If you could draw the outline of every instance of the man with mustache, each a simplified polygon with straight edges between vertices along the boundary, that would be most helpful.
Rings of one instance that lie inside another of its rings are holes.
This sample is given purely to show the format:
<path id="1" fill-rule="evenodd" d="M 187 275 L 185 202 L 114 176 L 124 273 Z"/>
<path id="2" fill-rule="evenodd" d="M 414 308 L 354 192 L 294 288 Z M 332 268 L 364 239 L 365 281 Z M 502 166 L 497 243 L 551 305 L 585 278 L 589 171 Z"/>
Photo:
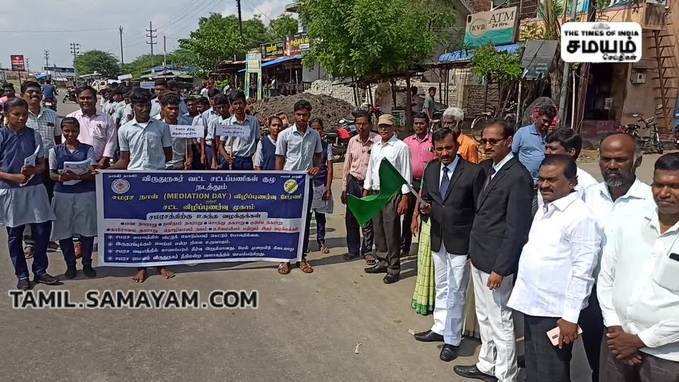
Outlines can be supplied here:
<path id="1" fill-rule="evenodd" d="M 598 221 L 604 232 L 606 238 L 610 236 L 610 230 L 613 225 L 620 221 L 641 215 L 654 208 L 653 200 L 650 186 L 643 183 L 636 177 L 635 172 L 641 163 L 642 157 L 638 146 L 632 136 L 620 133 L 607 136 L 600 142 L 600 154 L 599 165 L 604 181 L 585 190 L 583 194 L 583 199 Z M 597 285 L 594 284 L 587 307 L 583 309 L 579 323 L 583 330 L 583 343 L 592 372 L 592 380 L 598 382 L 600 346 L 605 329 L 602 315 L 597 298 Z M 596 281 L 598 271 L 597 266 L 594 276 Z"/>

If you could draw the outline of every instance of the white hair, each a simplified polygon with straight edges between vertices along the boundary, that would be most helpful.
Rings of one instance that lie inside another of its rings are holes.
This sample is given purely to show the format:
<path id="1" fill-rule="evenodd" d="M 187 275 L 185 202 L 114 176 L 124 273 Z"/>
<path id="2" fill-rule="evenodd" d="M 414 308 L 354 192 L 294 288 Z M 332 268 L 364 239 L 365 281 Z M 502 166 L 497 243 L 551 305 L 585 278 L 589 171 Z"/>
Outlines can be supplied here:
<path id="1" fill-rule="evenodd" d="M 446 117 L 450 117 L 454 118 L 457 122 L 463 121 L 464 119 L 464 112 L 461 108 L 455 107 L 449 107 L 444 111 L 443 116 Z"/>

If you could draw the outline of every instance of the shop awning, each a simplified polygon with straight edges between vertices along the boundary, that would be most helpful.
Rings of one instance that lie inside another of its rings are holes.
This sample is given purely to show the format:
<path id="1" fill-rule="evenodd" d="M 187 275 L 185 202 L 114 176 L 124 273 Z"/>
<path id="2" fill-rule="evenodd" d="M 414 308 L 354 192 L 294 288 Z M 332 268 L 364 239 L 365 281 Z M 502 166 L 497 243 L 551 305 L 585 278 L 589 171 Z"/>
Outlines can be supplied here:
<path id="1" fill-rule="evenodd" d="M 473 56 L 473 49 L 465 49 L 456 51 L 453 52 L 445 53 L 439 56 L 438 63 L 457 63 L 470 61 Z M 521 48 L 521 44 L 517 43 L 494 47 L 498 53 L 499 52 L 517 53 Z"/>

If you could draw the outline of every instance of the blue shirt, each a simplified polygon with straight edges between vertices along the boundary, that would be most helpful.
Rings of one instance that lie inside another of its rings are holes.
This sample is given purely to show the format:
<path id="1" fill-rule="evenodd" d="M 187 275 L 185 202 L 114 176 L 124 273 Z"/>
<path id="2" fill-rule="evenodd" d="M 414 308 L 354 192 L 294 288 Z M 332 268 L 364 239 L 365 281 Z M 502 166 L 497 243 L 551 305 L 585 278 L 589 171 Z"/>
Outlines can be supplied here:
<path id="1" fill-rule="evenodd" d="M 520 128 L 514 135 L 512 145 L 512 151 L 518 158 L 519 162 L 523 164 L 529 171 L 534 181 L 537 182 L 539 172 L 539 168 L 545 156 L 545 139 L 536 128 L 534 124 Z"/>
<path id="2" fill-rule="evenodd" d="M 46 99 L 55 99 L 55 97 L 56 89 L 54 85 L 50 84 L 45 84 L 43 85 L 42 86 L 43 98 Z"/>

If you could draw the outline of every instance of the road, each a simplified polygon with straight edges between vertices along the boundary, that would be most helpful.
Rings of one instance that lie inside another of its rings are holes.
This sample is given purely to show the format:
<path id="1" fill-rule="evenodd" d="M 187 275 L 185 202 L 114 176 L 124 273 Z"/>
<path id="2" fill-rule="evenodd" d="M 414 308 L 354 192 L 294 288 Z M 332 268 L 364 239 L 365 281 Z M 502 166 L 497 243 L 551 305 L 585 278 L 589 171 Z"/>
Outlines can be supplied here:
<path id="1" fill-rule="evenodd" d="M 215 289 L 259 290 L 259 309 L 239 310 L 198 309 L 188 310 L 12 310 L 8 295 L 0 299 L 0 337 L 7 352 L 0 359 L 0 372 L 7 381 L 79 380 L 102 381 L 148 380 L 152 381 L 217 380 L 260 381 L 288 380 L 309 381 L 378 381 L 385 380 L 406 381 L 423 380 L 462 381 L 453 375 L 452 364 L 471 364 L 478 349 L 478 341 L 464 339 L 460 357 L 450 364 L 438 360 L 439 345 L 415 342 L 409 330 L 428 330 L 433 318 L 419 316 L 409 308 L 415 282 L 416 255 L 403 259 L 403 280 L 393 285 L 383 285 L 380 275 L 368 275 L 362 272 L 363 261 L 346 262 L 341 258 L 345 251 L 344 209 L 336 199 L 336 212 L 328 217 L 328 241 L 331 251 L 326 256 L 314 251 L 310 256 L 315 272 L 307 275 L 296 269 L 286 277 L 277 274 L 274 266 L 268 263 L 222 264 L 174 267 L 178 276 L 168 281 L 154 275 L 142 286 L 132 283 L 129 269 L 99 268 L 97 278 L 85 279 L 81 276 L 55 288 L 70 290 L 74 300 L 82 300 L 88 290 L 135 290 L 148 289 L 199 290 L 203 297 Z M 15 280 L 5 244 L 0 247 L 3 265 L 0 269 L 0 289 L 5 291 L 14 287 Z M 586 361 L 579 341 L 573 361 L 573 381 L 588 381 Z M 49 254 L 51 274 L 62 275 L 66 268 L 59 252 Z M 76 109 L 74 104 L 60 105 L 60 112 Z M 339 197 L 338 180 L 334 187 L 335 199 Z M 0 236 L 0 242 L 6 243 L 4 231 Z M 35 289 L 48 289 L 41 285 Z"/>

